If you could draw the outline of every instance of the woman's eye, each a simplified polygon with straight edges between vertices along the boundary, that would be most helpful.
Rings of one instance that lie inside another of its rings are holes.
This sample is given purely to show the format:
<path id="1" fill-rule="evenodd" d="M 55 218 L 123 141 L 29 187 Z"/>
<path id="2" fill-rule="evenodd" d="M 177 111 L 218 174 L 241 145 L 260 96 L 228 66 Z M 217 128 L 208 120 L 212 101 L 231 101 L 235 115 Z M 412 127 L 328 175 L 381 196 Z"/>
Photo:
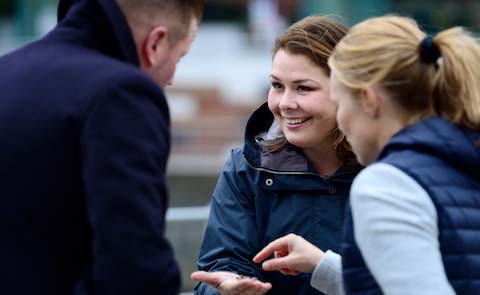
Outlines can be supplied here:
<path id="1" fill-rule="evenodd" d="M 300 86 L 297 87 L 297 90 L 301 92 L 307 92 L 312 90 L 312 88 L 305 86 L 300 85 Z"/>
<path id="2" fill-rule="evenodd" d="M 272 88 L 277 89 L 281 89 L 283 87 L 280 83 L 276 82 L 272 82 L 271 85 Z"/>

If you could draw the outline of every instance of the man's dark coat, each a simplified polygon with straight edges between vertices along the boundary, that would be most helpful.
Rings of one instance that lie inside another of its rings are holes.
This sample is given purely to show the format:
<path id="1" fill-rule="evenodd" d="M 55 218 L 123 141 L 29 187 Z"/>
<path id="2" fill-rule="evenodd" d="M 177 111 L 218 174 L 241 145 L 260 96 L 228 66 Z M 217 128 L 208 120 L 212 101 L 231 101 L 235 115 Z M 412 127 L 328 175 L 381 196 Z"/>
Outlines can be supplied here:
<path id="1" fill-rule="evenodd" d="M 116 294 L 175 294 L 179 287 L 179 272 L 170 246 L 164 236 L 164 220 L 167 203 L 165 172 L 170 143 L 168 107 L 162 90 L 140 70 L 134 41 L 125 19 L 114 0 L 85 0 L 61 1 L 59 8 L 59 24 L 45 37 L 0 58 L 0 180 L 0 196 L 2 203 L 0 214 L 0 226 L 3 237 L 0 253 L 0 294 Z"/>

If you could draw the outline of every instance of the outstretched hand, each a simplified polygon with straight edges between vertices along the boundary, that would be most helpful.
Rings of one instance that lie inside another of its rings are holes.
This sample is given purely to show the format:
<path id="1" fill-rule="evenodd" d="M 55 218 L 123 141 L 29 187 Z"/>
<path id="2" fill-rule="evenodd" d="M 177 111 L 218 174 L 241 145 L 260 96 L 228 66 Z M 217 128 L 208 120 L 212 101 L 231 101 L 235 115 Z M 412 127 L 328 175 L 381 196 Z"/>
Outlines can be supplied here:
<path id="1" fill-rule="evenodd" d="M 207 283 L 215 287 L 223 295 L 260 295 L 264 294 L 271 289 L 272 285 L 269 283 L 262 282 L 255 278 L 244 276 L 229 272 L 213 272 L 197 271 L 191 274 L 192 280 Z"/>
<path id="2" fill-rule="evenodd" d="M 286 275 L 297 275 L 302 272 L 310 273 L 313 272 L 316 266 L 324 256 L 324 252 L 310 243 L 300 236 L 293 234 L 289 234 L 285 236 L 274 240 L 258 253 L 252 260 L 256 263 L 260 263 L 269 257 L 273 254 L 274 258 L 267 260 L 262 264 L 262 268 L 267 271 L 273 271 L 277 270 Z"/>

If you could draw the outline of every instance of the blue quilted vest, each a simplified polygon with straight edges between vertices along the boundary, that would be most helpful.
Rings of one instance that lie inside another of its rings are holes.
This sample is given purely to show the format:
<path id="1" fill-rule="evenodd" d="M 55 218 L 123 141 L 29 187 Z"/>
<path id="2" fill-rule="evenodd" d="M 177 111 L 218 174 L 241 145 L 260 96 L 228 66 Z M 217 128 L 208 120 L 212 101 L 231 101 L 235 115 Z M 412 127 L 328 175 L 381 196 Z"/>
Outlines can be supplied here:
<path id="1" fill-rule="evenodd" d="M 458 127 L 438 117 L 432 117 L 404 129 L 395 135 L 384 148 L 378 158 L 377 162 L 387 163 L 400 169 L 411 177 L 422 186 L 431 198 L 436 208 L 438 219 L 440 249 L 448 280 L 458 295 L 480 295 L 480 133 Z M 366 266 L 364 261 L 354 240 L 354 231 L 350 211 L 345 224 L 344 239 L 341 251 L 343 259 L 344 281 L 346 294 L 384 294 Z"/>

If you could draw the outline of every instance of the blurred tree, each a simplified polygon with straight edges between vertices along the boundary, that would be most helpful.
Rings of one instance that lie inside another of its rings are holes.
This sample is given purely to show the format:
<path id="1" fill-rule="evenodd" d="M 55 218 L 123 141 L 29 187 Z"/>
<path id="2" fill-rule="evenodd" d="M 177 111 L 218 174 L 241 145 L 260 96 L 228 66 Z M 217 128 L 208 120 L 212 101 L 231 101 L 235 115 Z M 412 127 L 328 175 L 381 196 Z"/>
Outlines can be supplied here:
<path id="1" fill-rule="evenodd" d="M 14 7 L 15 15 L 15 19 L 17 34 L 20 36 L 36 36 L 39 32 L 37 27 L 37 23 L 39 15 L 47 9 L 51 7 L 55 7 L 58 1 L 48 0 L 17 0 Z"/>
<path id="2" fill-rule="evenodd" d="M 424 29 L 432 33 L 454 26 L 461 26 L 468 27 L 470 30 L 479 32 L 480 28 L 480 1 L 476 0 L 444 0 L 440 1 L 436 0 L 425 0 L 420 2 L 415 0 L 397 0 L 392 2 L 393 10 L 401 14 L 410 16 L 417 20 Z"/>
<path id="3" fill-rule="evenodd" d="M 246 23 L 247 17 L 247 8 L 248 0 L 205 0 L 204 20 L 208 22 L 226 21 L 230 21 Z"/>
<path id="4" fill-rule="evenodd" d="M 316 14 L 332 14 L 339 15 L 345 17 L 343 13 L 343 5 L 346 0 L 325 0 L 321 1 L 315 0 L 302 0 L 300 6 L 300 12 L 299 19 L 309 15 Z"/>
<path id="5" fill-rule="evenodd" d="M 320 1 L 316 0 L 302 0 L 301 13 L 300 17 L 302 17 L 313 14 L 317 14 L 336 15 L 341 17 L 346 24 L 351 25 L 361 21 L 366 18 L 381 15 L 389 11 L 391 0 L 324 0 Z"/>
<path id="6" fill-rule="evenodd" d="M 35 34 L 35 17 L 37 12 L 38 12 L 40 1 L 32 0 L 17 0 L 15 3 L 16 19 L 17 34 L 21 36 L 30 36 Z"/>
<path id="7" fill-rule="evenodd" d="M 299 18 L 313 14 L 337 14 L 344 18 L 347 24 L 352 25 L 361 21 L 369 17 L 378 16 L 388 13 L 394 13 L 414 18 L 424 29 L 432 33 L 444 28 L 455 26 L 464 26 L 474 31 L 480 31 L 480 0 L 424 0 L 422 1 L 414 0 L 312 0 L 301 0 Z"/>
<path id="8" fill-rule="evenodd" d="M 204 17 L 205 21 L 233 21 L 246 22 L 248 18 L 248 7 L 250 0 L 205 0 L 205 8 Z M 298 19 L 301 0 L 274 0 L 278 5 L 278 13 L 289 23 L 290 23 Z"/>
<path id="9" fill-rule="evenodd" d="M 13 14 L 14 8 L 14 1 L 12 0 L 0 0 L 0 16 L 10 16 Z"/>
<path id="10" fill-rule="evenodd" d="M 379 0 L 367 0 L 357 1 L 352 0 L 348 1 L 344 6 L 347 10 L 347 18 L 350 25 L 354 24 L 359 22 L 367 18 L 372 17 L 379 16 L 383 15 L 391 10 L 391 5 L 393 1 Z"/>

